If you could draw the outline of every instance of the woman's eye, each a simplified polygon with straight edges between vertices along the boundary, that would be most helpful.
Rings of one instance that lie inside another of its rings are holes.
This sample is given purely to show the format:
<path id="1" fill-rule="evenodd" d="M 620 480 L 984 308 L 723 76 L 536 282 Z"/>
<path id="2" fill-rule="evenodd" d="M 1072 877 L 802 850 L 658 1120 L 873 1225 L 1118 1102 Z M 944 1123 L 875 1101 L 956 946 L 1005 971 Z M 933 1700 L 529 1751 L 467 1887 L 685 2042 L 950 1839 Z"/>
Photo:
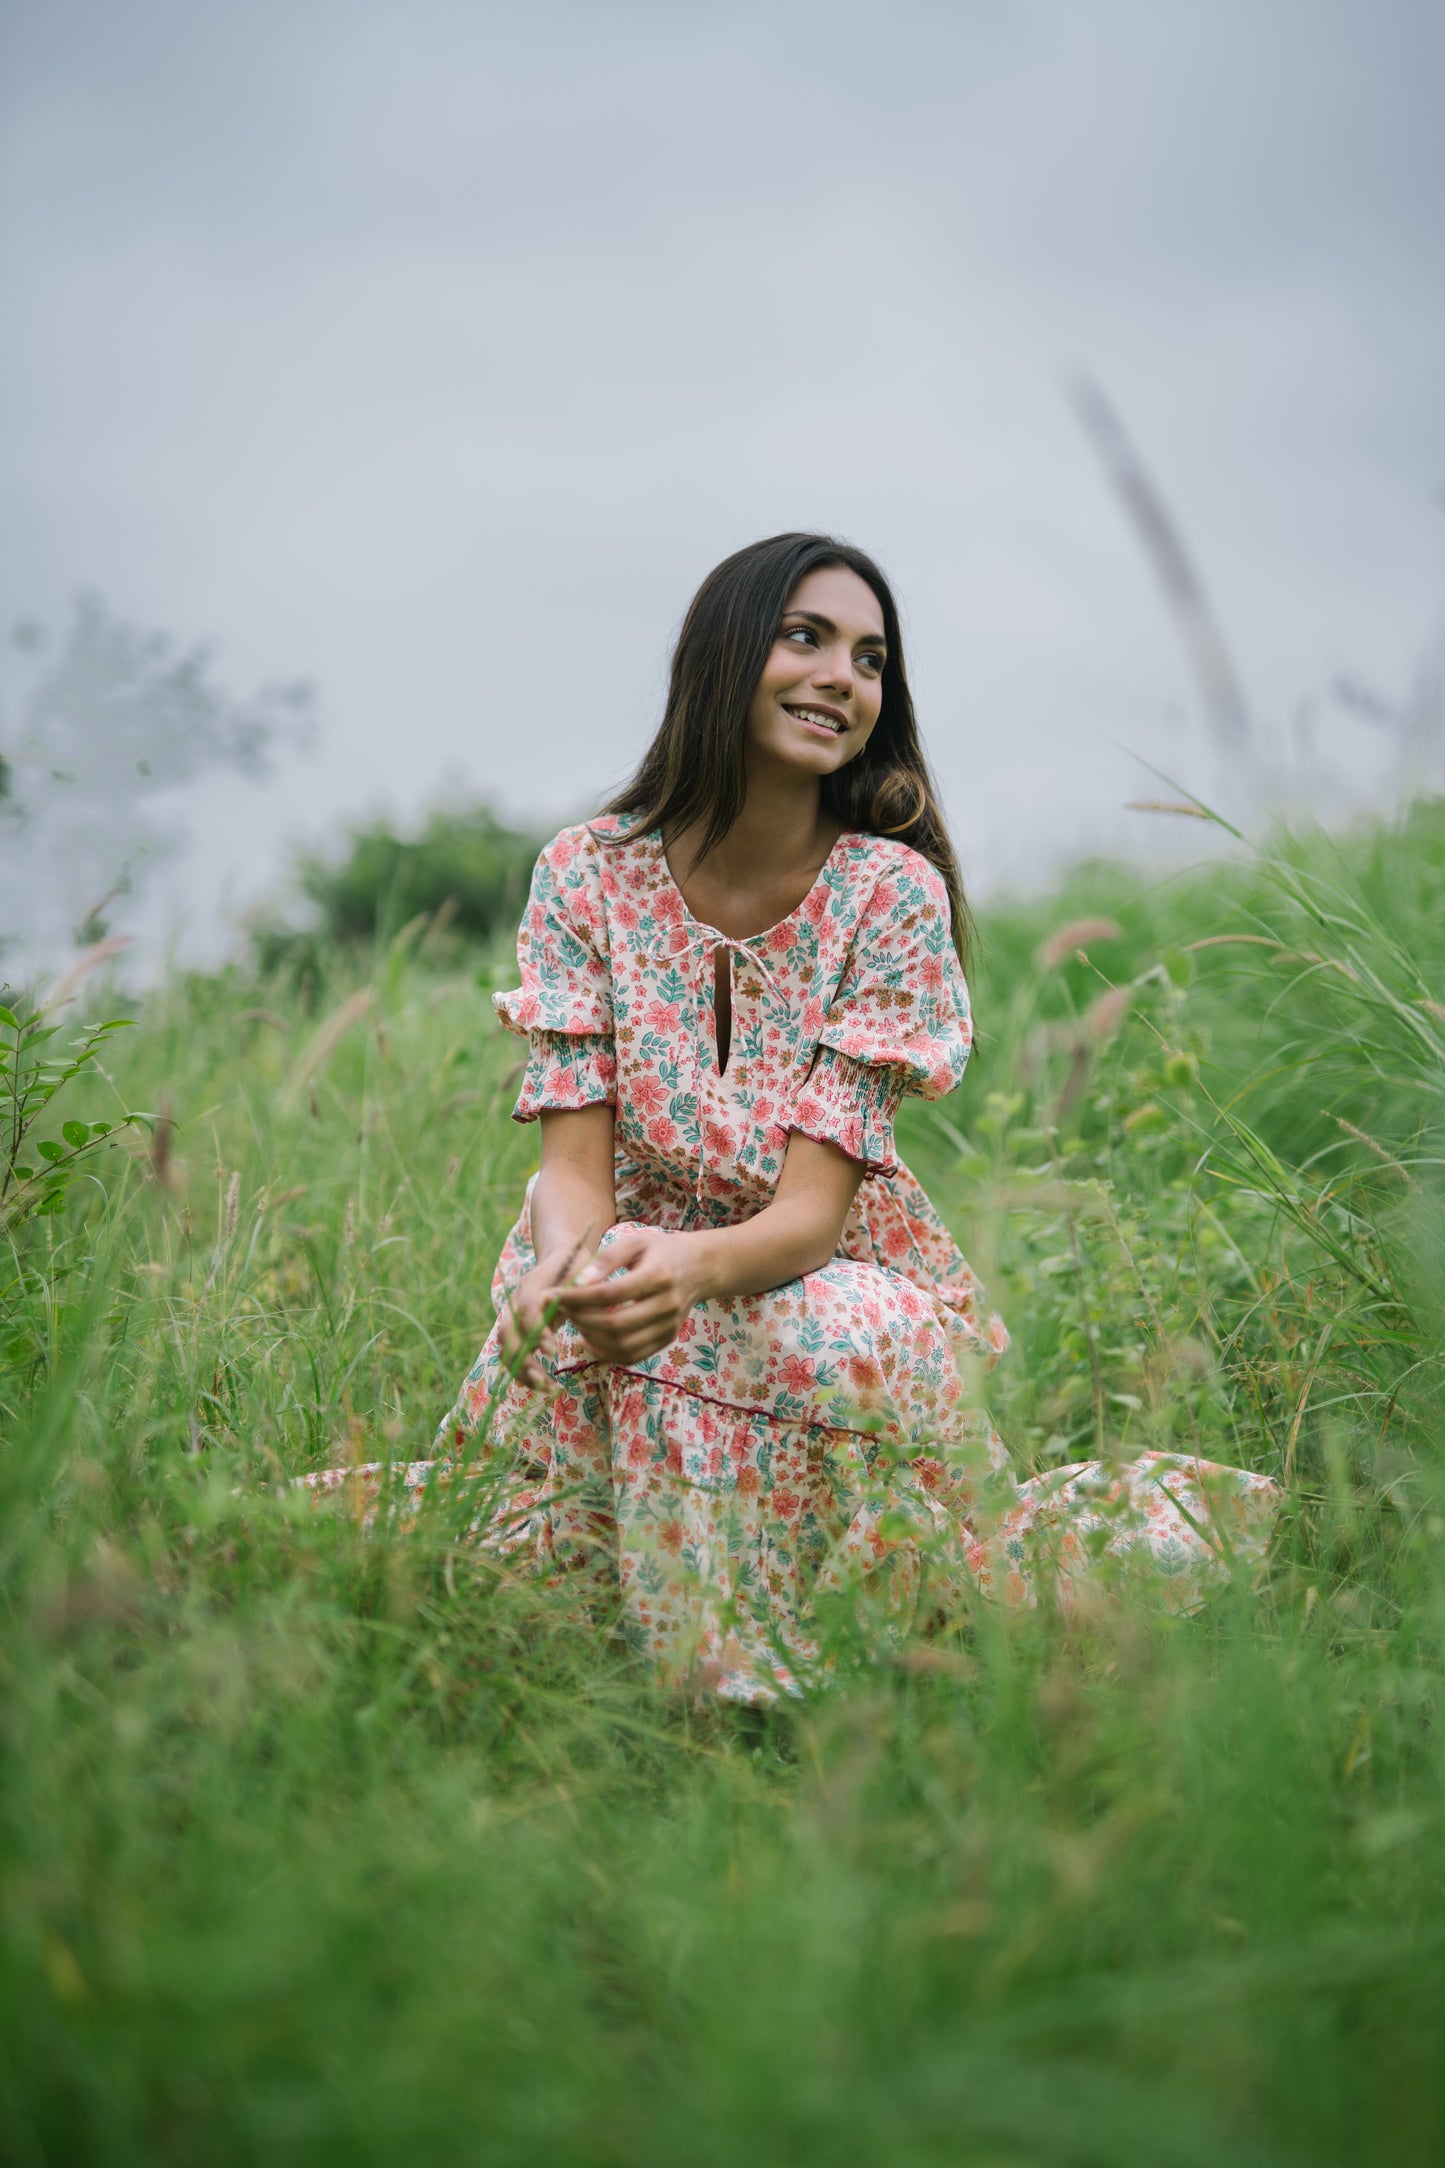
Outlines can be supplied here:
<path id="1" fill-rule="evenodd" d="M 781 635 L 782 639 L 789 641 L 803 640 L 816 645 L 816 635 L 811 627 L 803 626 L 785 628 Z"/>
<path id="2" fill-rule="evenodd" d="M 858 658 L 860 665 L 867 668 L 876 673 L 880 673 L 884 667 L 886 658 L 881 654 L 874 651 L 864 651 Z"/>

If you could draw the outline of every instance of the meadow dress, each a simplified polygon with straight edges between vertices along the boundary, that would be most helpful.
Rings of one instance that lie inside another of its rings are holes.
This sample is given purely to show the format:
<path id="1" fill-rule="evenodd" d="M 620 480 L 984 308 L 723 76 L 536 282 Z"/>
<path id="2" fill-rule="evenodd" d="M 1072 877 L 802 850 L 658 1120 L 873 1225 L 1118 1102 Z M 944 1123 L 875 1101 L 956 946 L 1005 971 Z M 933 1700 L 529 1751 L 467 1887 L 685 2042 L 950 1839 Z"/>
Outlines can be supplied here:
<path id="1" fill-rule="evenodd" d="M 554 1399 L 508 1379 L 494 1328 L 437 1437 L 443 1464 L 505 1471 L 486 1539 L 556 1573 L 598 1582 L 620 1608 L 625 1635 L 664 1675 L 746 1701 L 794 1691 L 825 1663 L 819 1625 L 833 1600 L 886 1635 L 980 1596 L 1033 1601 L 1045 1585 L 1065 1603 L 1114 1563 L 1148 1559 L 1174 1606 L 1189 1606 L 1222 1568 L 1262 1554 L 1279 1494 L 1267 1478 L 1173 1454 L 1078 1466 L 1020 1483 L 979 1405 L 978 1379 L 1008 1340 L 943 1222 L 893 1148 L 893 1113 L 905 1093 L 935 1100 L 960 1083 L 972 1040 L 967 991 L 950 939 L 948 895 L 936 870 L 900 841 L 845 833 L 801 905 L 766 933 L 735 941 L 693 917 L 669 871 L 660 836 L 611 817 L 564 830 L 540 856 L 519 941 L 520 989 L 493 997 L 502 1022 L 529 1042 L 516 1120 L 605 1102 L 615 1107 L 617 1221 L 684 1231 L 739 1223 L 770 1203 L 792 1131 L 838 1146 L 866 1170 L 832 1261 L 767 1293 L 701 1302 L 662 1352 L 626 1367 L 598 1361 L 569 1322 L 558 1327 Z M 498 1314 L 533 1261 L 529 1188 L 492 1284 Z M 727 1066 L 719 1067 L 714 1001 L 719 949 L 730 968 L 732 1024 Z M 436 1463 L 416 1463 L 405 1479 L 423 1482 Z"/>

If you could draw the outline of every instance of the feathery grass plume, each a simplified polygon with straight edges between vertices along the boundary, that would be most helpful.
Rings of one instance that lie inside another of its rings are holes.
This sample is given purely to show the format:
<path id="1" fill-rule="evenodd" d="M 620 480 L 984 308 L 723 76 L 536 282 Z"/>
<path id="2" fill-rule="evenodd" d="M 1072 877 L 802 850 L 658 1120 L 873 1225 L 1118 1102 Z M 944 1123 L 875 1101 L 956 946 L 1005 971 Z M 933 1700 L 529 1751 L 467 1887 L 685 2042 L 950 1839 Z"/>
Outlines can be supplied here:
<path id="1" fill-rule="evenodd" d="M 287 1088 L 293 1100 L 298 1100 L 328 1061 L 348 1030 L 374 1007 L 377 999 L 376 989 L 364 986 L 346 997 L 323 1021 L 298 1055 L 289 1075 Z"/>
<path id="2" fill-rule="evenodd" d="M 157 1099 L 157 1111 L 150 1138 L 149 1171 L 157 1187 L 164 1190 L 177 1186 L 178 1174 L 173 1149 L 176 1128 L 169 1094 L 163 1090 Z"/>
<path id="3" fill-rule="evenodd" d="M 1134 992 L 1129 986 L 1107 988 L 1095 997 L 1084 1014 L 1082 1021 L 1082 1036 L 1089 1045 L 1096 1047 L 1106 1044 L 1117 1032 L 1131 1004 Z"/>
<path id="4" fill-rule="evenodd" d="M 48 1011 L 55 1011 L 67 1003 L 82 983 L 96 970 L 126 951 L 132 944 L 132 936 L 106 936 L 87 946 L 55 983 L 42 1005 Z"/>
<path id="5" fill-rule="evenodd" d="M 1115 920 L 1101 917 L 1087 917 L 1071 921 L 1052 932 L 1035 950 L 1035 960 L 1042 969 L 1051 970 L 1068 961 L 1080 951 L 1097 942 L 1115 942 L 1122 937 L 1122 929 Z"/>

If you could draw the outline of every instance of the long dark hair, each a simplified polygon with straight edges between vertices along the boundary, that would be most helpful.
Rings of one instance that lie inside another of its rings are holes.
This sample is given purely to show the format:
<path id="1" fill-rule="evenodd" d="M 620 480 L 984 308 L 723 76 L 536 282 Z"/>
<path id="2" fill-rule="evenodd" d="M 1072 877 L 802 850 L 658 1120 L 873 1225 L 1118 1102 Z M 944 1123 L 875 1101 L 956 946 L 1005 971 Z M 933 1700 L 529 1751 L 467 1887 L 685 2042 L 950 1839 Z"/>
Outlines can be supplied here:
<path id="1" fill-rule="evenodd" d="M 701 857 L 722 841 L 742 811 L 746 787 L 745 746 L 750 703 L 792 594 L 806 574 L 821 568 L 846 567 L 867 583 L 881 607 L 887 646 L 879 719 L 863 751 L 822 783 L 822 806 L 851 830 L 900 838 L 936 867 L 947 887 L 954 944 L 963 959 L 972 929 L 957 861 L 920 740 L 905 668 L 897 607 L 888 582 L 871 557 L 826 534 L 784 533 L 747 546 L 722 561 L 704 579 L 687 611 L 674 652 L 664 719 L 635 774 L 604 811 L 632 816 L 643 830 L 702 827 Z"/>

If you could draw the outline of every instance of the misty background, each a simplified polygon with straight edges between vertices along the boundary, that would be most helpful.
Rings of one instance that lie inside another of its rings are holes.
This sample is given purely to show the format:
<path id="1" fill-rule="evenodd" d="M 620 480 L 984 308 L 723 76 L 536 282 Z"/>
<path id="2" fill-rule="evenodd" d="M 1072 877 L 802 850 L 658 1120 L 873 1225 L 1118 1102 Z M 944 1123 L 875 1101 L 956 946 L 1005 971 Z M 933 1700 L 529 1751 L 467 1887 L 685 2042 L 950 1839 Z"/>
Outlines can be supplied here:
<path id="1" fill-rule="evenodd" d="M 785 527 L 834 529 L 877 554 L 900 588 L 919 708 L 973 888 L 1030 887 L 1082 852 L 1199 850 L 1197 825 L 1124 810 L 1182 785 L 1256 824 L 1277 804 L 1340 818 L 1439 776 L 1445 541 L 1445 13 L 1434 0 L 1143 0 L 750 4 L 256 0 L 244 9 L 150 0 L 5 0 L 0 9 L 0 625 L 0 755 L 33 820 L 0 825 L 0 933 L 42 945 L 102 895 L 136 837 L 155 865 L 115 922 L 195 959 L 222 953 L 240 914 L 283 882 L 291 850 L 378 815 L 401 825 L 479 797 L 542 827 L 585 812 L 629 769 L 659 716 L 670 639 L 698 578 L 739 543 Z M 1156 527 L 1160 503 L 1184 546 L 1232 677 L 1214 686 Z M 162 709 L 162 741 L 190 747 L 188 780 L 135 748 Z M 51 747 L 70 729 L 122 752 L 69 769 Z"/>

